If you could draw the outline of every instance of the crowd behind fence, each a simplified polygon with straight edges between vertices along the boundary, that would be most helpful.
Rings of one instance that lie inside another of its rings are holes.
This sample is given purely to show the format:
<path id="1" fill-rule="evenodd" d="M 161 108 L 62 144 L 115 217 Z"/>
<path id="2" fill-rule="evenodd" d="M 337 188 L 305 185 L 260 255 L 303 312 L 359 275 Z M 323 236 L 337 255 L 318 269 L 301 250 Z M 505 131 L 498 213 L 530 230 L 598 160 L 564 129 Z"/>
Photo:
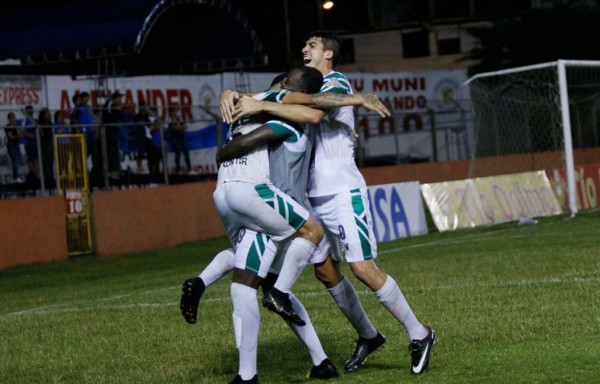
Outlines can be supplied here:
<path id="1" fill-rule="evenodd" d="M 138 184 L 166 184 L 209 177 L 216 172 L 198 172 L 190 158 L 189 139 L 196 139 L 193 133 L 202 131 L 196 129 L 190 135 L 189 128 L 195 126 L 208 127 L 213 135 L 200 139 L 212 141 L 201 145 L 215 148 L 222 143 L 222 138 L 216 131 L 223 132 L 220 121 L 203 107 L 189 107 L 187 111 L 177 106 L 158 108 L 142 104 L 135 107 L 122 105 L 118 101 L 94 108 L 83 102 L 70 111 L 42 109 L 35 111 L 29 105 L 21 110 L 4 110 L 0 112 L 1 123 L 0 136 L 0 183 L 4 198 L 11 191 L 18 197 L 19 191 L 32 190 L 34 194 L 48 195 L 56 192 L 56 171 L 54 155 L 54 139 L 66 134 L 80 134 L 84 136 L 90 182 L 93 189 L 106 189 L 121 185 L 125 177 L 130 185 L 133 177 Z M 190 111 L 195 108 L 195 117 Z"/>
<path id="2" fill-rule="evenodd" d="M 57 194 L 54 136 L 66 134 L 80 134 L 84 136 L 91 191 L 178 183 L 214 179 L 217 171 L 214 156 L 216 149 L 224 143 L 227 127 L 222 123 L 218 106 L 178 106 L 126 105 L 121 102 L 122 95 L 116 91 L 103 106 L 91 106 L 86 91 L 73 97 L 74 108 L 67 110 L 34 109 L 28 106 L 20 110 L 0 110 L 0 198 Z M 465 100 L 452 110 L 431 108 L 416 112 L 393 112 L 391 118 L 383 119 L 361 108 L 356 111 L 357 159 L 359 166 L 383 165 L 412 162 L 447 160 L 468 158 L 472 116 Z"/>

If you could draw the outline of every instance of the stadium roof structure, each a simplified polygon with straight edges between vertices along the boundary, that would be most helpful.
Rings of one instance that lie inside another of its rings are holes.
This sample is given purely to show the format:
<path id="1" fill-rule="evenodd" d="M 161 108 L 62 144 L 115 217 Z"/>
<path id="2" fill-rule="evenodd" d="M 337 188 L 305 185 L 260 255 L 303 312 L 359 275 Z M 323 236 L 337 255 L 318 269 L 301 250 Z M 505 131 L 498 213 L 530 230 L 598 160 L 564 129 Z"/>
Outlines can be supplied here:
<path id="1" fill-rule="evenodd" d="M 54 73 L 100 75 L 104 73 L 132 75 L 159 73 L 198 73 L 261 67 L 267 65 L 268 57 L 261 41 L 244 16 L 227 0 L 92 0 L 82 1 L 66 0 L 37 2 L 36 6 L 28 5 L 26 0 L 24 5 L 14 5 L 0 11 L 0 60 L 17 59 L 21 64 L 0 66 L 0 73 Z"/>

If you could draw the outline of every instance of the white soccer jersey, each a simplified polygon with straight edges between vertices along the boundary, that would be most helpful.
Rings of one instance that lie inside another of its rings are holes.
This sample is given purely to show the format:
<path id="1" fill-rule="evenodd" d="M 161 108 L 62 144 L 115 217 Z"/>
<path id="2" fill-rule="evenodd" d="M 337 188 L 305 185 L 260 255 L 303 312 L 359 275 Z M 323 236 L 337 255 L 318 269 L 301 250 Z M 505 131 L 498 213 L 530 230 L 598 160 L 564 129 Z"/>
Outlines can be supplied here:
<path id="1" fill-rule="evenodd" d="M 269 157 L 267 145 L 263 145 L 252 150 L 243 156 L 223 162 L 219 168 L 217 184 L 242 181 L 255 184 L 266 183 L 269 181 Z M 264 116 L 259 115 L 244 118 L 233 127 L 229 133 L 228 141 L 234 136 L 240 134 L 245 134 L 258 128 L 266 121 Z M 266 91 L 253 96 L 254 99 L 261 100 L 275 101 L 278 92 L 270 91 Z"/>
<path id="2" fill-rule="evenodd" d="M 354 156 L 354 115 L 352 105 L 331 110 L 318 125 L 313 126 L 315 139 L 315 149 L 314 160 L 310 171 L 308 197 L 327 196 L 357 188 L 362 188 L 366 186 L 364 179 L 357 167 Z M 320 92 L 333 92 L 345 94 L 354 94 L 347 78 L 339 72 L 333 71 L 324 77 L 324 82 Z"/>

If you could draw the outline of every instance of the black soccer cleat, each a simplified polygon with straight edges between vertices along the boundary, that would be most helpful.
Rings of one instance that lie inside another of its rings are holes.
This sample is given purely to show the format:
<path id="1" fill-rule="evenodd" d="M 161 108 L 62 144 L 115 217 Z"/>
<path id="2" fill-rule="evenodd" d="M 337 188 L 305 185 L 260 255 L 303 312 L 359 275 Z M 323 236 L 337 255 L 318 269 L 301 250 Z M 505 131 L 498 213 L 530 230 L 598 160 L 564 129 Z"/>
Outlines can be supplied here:
<path id="1" fill-rule="evenodd" d="M 431 351 L 433 346 L 436 339 L 436 331 L 426 326 L 429 332 L 427 336 L 421 340 L 412 340 L 409 346 L 409 349 L 411 353 L 412 362 L 411 367 L 411 373 L 414 375 L 418 375 L 423 373 L 427 369 L 430 359 Z"/>
<path id="2" fill-rule="evenodd" d="M 228 383 L 231 384 L 259 384 L 259 382 L 256 374 L 253 378 L 252 378 L 249 380 L 243 380 L 239 374 L 233 379 L 233 380 Z"/>
<path id="3" fill-rule="evenodd" d="M 182 286 L 182 294 L 180 302 L 180 310 L 185 320 L 190 324 L 195 324 L 197 320 L 197 316 L 199 301 L 205 289 L 205 284 L 198 276 L 185 281 Z"/>
<path id="4" fill-rule="evenodd" d="M 269 310 L 281 316 L 287 322 L 300 326 L 306 325 L 305 321 L 293 310 L 289 295 L 280 291 L 275 288 L 273 288 L 265 293 L 262 300 L 262 305 Z"/>
<path id="5" fill-rule="evenodd" d="M 307 376 L 310 379 L 320 379 L 324 380 L 339 377 L 339 373 L 337 369 L 331 362 L 328 357 L 317 366 L 313 366 L 311 370 Z"/>
<path id="6" fill-rule="evenodd" d="M 385 336 L 378 332 L 374 338 L 368 339 L 361 337 L 357 340 L 357 345 L 355 350 L 351 358 L 346 362 L 344 367 L 346 371 L 351 371 L 359 367 L 364 364 L 367 360 L 368 356 L 372 353 L 382 348 L 386 341 Z"/>

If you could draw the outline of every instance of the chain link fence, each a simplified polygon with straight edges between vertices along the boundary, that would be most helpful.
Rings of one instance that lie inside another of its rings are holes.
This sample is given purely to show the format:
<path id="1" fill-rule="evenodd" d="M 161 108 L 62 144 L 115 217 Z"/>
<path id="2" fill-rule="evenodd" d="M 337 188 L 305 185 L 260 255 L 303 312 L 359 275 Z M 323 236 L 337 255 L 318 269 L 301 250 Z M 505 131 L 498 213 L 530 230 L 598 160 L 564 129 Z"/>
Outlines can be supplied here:
<path id="1" fill-rule="evenodd" d="M 53 137 L 62 134 L 81 134 L 85 137 L 86 158 L 91 191 L 157 186 L 216 179 L 217 168 L 214 160 L 217 148 L 224 144 L 227 126 L 221 122 L 219 106 L 156 107 L 148 106 L 123 106 L 111 109 L 84 105 L 70 111 L 42 109 L 38 111 L 14 110 L 0 110 L 0 198 L 14 198 L 57 194 Z M 382 119 L 377 115 L 362 109 L 356 109 L 356 160 L 360 167 L 432 161 L 464 159 L 470 156 L 472 118 L 468 100 L 461 100 L 452 108 L 438 108 L 434 101 L 428 109 L 412 112 L 394 112 L 390 118 Z"/>

